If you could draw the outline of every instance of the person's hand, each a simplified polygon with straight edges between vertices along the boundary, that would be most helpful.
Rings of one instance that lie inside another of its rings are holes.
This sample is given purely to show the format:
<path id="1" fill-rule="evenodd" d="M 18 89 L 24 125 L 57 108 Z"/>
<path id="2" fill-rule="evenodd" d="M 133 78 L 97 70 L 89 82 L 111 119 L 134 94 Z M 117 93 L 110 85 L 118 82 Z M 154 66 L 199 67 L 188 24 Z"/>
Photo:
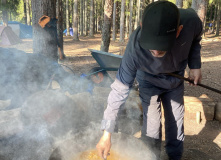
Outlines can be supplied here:
<path id="1" fill-rule="evenodd" d="M 202 77 L 201 70 L 202 69 L 190 69 L 189 74 L 189 79 L 192 80 L 193 80 L 194 84 L 195 85 L 196 85 L 201 82 Z"/>
<path id="2" fill-rule="evenodd" d="M 100 140 L 96 146 L 96 147 L 98 151 L 98 155 L 105 160 L 106 160 L 108 155 L 110 151 L 111 145 L 111 133 L 110 133 L 106 131 L 104 131 L 103 135 Z"/>

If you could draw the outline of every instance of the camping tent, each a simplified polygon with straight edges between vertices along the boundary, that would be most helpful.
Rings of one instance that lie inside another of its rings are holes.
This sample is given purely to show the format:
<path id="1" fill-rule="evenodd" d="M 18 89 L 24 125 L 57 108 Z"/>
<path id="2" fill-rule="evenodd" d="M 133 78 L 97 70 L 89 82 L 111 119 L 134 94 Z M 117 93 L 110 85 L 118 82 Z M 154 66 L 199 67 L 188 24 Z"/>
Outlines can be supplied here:
<path id="1" fill-rule="evenodd" d="M 27 38 L 32 38 L 32 26 L 20 23 L 21 22 L 13 21 L 8 21 L 8 26 L 10 26 L 14 32 L 15 32 L 18 37 L 22 39 Z"/>
<path id="2" fill-rule="evenodd" d="M 17 35 L 12 31 L 11 27 L 0 26 L 0 45 L 13 45 L 21 42 L 21 41 Z"/>

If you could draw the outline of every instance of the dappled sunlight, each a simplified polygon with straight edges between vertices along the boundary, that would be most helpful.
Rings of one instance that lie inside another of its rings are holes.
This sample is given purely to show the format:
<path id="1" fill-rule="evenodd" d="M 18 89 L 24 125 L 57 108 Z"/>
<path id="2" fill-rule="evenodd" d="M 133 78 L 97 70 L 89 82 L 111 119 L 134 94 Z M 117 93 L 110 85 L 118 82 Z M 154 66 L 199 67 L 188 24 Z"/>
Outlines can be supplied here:
<path id="1" fill-rule="evenodd" d="M 203 61 L 201 62 L 208 62 L 215 61 L 220 62 L 221 60 L 221 55 L 217 55 L 219 56 L 206 57 L 202 56 L 201 60 Z"/>
<path id="2" fill-rule="evenodd" d="M 221 132 L 220 132 L 214 140 L 213 142 L 215 143 L 221 148 Z M 220 149 L 219 148 L 220 152 L 221 152 L 221 149 Z"/>
<path id="3" fill-rule="evenodd" d="M 202 45 L 201 56 L 202 56 L 201 58 L 202 62 L 220 62 L 221 60 L 221 52 L 220 54 L 221 46 L 221 38 L 219 37 L 215 37 L 213 38 L 206 38 L 202 39 Z"/>
<path id="4" fill-rule="evenodd" d="M 64 37 L 64 52 L 68 57 L 71 56 L 76 55 L 81 56 L 79 55 L 89 54 L 90 56 L 90 52 L 88 49 L 100 50 L 101 40 L 101 35 L 97 34 L 93 37 L 84 37 L 82 36 L 78 38 L 81 40 L 77 41 L 73 41 L 72 37 L 70 36 Z M 117 55 L 121 54 L 121 52 L 125 50 L 126 45 L 126 41 L 125 43 L 121 43 L 112 41 L 110 42 L 109 51 L 110 53 L 119 54 Z"/>

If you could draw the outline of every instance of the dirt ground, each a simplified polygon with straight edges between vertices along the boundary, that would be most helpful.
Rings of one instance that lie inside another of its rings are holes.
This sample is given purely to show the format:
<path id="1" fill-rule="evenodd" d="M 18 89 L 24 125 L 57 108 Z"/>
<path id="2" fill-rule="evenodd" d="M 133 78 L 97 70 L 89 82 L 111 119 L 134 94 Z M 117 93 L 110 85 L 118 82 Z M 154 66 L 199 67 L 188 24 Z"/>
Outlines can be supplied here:
<path id="1" fill-rule="evenodd" d="M 188 160 L 192 159 L 197 160 L 213 160 L 219 160 L 221 156 L 221 123 L 217 121 L 203 121 L 199 124 L 196 123 L 196 120 L 192 119 L 185 119 L 185 136 L 186 134 L 185 142 L 183 160 Z M 101 37 L 98 33 L 93 37 L 80 37 L 80 41 L 73 41 L 71 37 L 64 37 L 64 52 L 66 56 L 66 60 L 59 61 L 59 63 L 64 64 L 71 68 L 76 74 L 88 73 L 92 68 L 98 66 L 96 62 L 92 57 L 88 49 L 100 50 Z M 202 83 L 217 89 L 221 91 L 221 66 L 220 68 L 221 56 L 220 52 L 221 50 L 221 37 L 216 37 L 210 34 L 205 37 L 202 41 L 202 72 L 203 76 Z M 185 83 L 185 96 L 191 96 L 198 97 L 205 94 L 216 103 L 220 101 L 220 94 L 211 91 L 200 87 L 192 87 Z M 109 52 L 116 54 L 122 54 L 127 42 L 121 43 L 117 41 L 115 42 L 111 41 Z M 32 40 L 28 39 L 24 39 L 23 43 L 9 47 L 19 49 L 32 54 Z M 114 72 L 109 74 L 114 77 Z"/>

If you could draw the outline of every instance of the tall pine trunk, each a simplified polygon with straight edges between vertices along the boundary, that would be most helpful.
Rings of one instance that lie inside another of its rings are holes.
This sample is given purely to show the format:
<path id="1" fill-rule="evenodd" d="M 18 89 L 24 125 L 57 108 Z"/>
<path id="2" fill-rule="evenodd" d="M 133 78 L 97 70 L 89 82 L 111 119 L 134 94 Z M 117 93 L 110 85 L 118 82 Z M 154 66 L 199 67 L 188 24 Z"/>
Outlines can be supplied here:
<path id="1" fill-rule="evenodd" d="M 26 5 L 26 1 L 24 1 L 24 14 L 23 18 L 25 22 L 26 26 L 27 24 L 27 16 Z"/>
<path id="2" fill-rule="evenodd" d="M 33 53 L 38 53 L 46 55 L 46 56 L 55 61 L 59 60 L 58 59 L 57 48 L 57 32 L 56 27 L 50 26 L 52 27 L 48 27 L 42 28 L 41 27 L 38 23 L 40 18 L 44 15 L 48 16 L 51 18 L 56 18 L 56 0 L 41 0 L 35 1 L 37 0 L 32 0 L 32 13 L 33 17 L 32 21 L 33 31 Z"/>
<path id="3" fill-rule="evenodd" d="M 62 52 L 63 50 L 63 11 L 62 0 L 57 0 L 57 13 L 58 19 L 57 26 L 58 40 L 59 46 Z M 64 54 L 63 51 L 62 54 Z M 64 55 L 61 56 L 64 57 Z"/>
<path id="4" fill-rule="evenodd" d="M 221 10 L 221 2 L 218 1 L 218 3 L 217 8 L 218 6 L 217 11 L 217 16 L 216 29 L 216 34 L 214 35 L 219 36 L 220 24 L 220 20 L 221 14 L 220 16 L 221 12 L 220 14 Z"/>
<path id="5" fill-rule="evenodd" d="M 116 3 L 118 3 L 114 0 L 113 14 L 113 24 L 112 37 L 113 41 L 117 40 L 116 39 Z"/>
<path id="6" fill-rule="evenodd" d="M 125 19 L 125 0 L 121 0 L 121 9 L 120 24 L 120 42 L 124 42 L 124 37 L 125 39 L 124 35 L 124 33 L 125 21 L 124 23 Z"/>
<path id="7" fill-rule="evenodd" d="M 67 32 L 67 36 L 70 35 L 70 31 L 69 22 L 69 0 L 66 0 L 66 26 Z"/>
<path id="8" fill-rule="evenodd" d="M 129 26 L 128 27 L 129 20 L 129 13 L 128 15 L 129 8 L 127 3 L 126 2 L 125 11 L 125 38 L 128 38 L 129 28 L 128 30 Z"/>
<path id="9" fill-rule="evenodd" d="M 113 0 L 107 0 L 105 1 L 104 10 L 104 21 L 102 31 L 102 36 L 101 49 L 99 50 L 103 51 L 108 52 L 110 43 L 111 21 L 113 6 Z"/>
<path id="10" fill-rule="evenodd" d="M 83 5 L 84 1 L 83 0 L 79 1 L 81 2 L 80 5 L 80 35 L 83 36 L 83 20 L 84 16 L 83 18 L 83 12 L 84 8 Z"/>
<path id="11" fill-rule="evenodd" d="M 85 8 L 84 6 L 85 10 L 85 29 L 84 27 L 85 36 L 89 35 L 88 34 L 88 0 L 85 0 Z"/>
<path id="12" fill-rule="evenodd" d="M 74 6 L 73 13 L 74 11 L 73 16 L 73 40 L 77 40 L 78 41 L 79 40 L 78 33 L 78 0 L 74 0 Z"/>
<path id="13" fill-rule="evenodd" d="M 129 36 L 130 36 L 133 30 L 133 0 L 130 0 L 130 6 L 129 4 L 130 8 L 130 12 L 129 23 Z"/>
<path id="14" fill-rule="evenodd" d="M 205 17 L 206 13 L 206 3 L 207 5 L 206 0 L 192 0 L 192 3 L 191 8 L 193 8 L 197 13 L 202 22 L 204 22 Z"/>
<path id="15" fill-rule="evenodd" d="M 30 25 L 31 25 L 30 12 L 30 4 L 29 0 L 26 0 L 26 6 L 27 20 L 27 24 Z"/>
<path id="16" fill-rule="evenodd" d="M 90 27 L 89 36 L 92 37 L 94 36 L 94 0 L 91 0 L 90 9 Z"/>
<path id="17" fill-rule="evenodd" d="M 176 0 L 176 6 L 179 8 L 183 8 L 183 0 Z"/>
<path id="18" fill-rule="evenodd" d="M 213 22 L 212 31 L 211 33 L 214 33 L 215 31 L 216 22 L 217 16 L 217 12 L 218 8 L 215 2 L 214 14 L 213 18 Z"/>
<path id="19" fill-rule="evenodd" d="M 139 21 L 140 15 L 140 0 L 137 0 L 136 8 L 137 6 L 136 11 L 136 17 L 134 27 L 135 30 L 139 25 L 139 23 L 140 19 Z"/>

